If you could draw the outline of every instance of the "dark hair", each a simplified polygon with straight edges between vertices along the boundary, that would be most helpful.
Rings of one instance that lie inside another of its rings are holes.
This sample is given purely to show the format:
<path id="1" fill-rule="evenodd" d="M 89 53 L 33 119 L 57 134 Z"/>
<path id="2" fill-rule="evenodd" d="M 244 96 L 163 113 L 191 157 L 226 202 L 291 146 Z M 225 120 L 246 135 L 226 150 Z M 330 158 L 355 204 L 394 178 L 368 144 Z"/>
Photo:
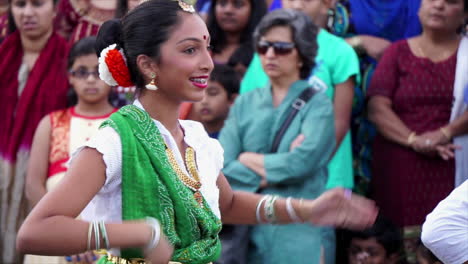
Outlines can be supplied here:
<path id="1" fill-rule="evenodd" d="M 180 22 L 179 10 L 182 10 L 176 1 L 166 0 L 152 0 L 140 4 L 121 19 L 115 19 L 105 22 L 101 27 L 98 34 L 96 44 L 96 50 L 99 56 L 100 52 L 111 44 L 116 44 L 124 49 L 124 53 L 126 58 L 132 81 L 138 88 L 144 87 L 145 81 L 137 66 L 137 56 L 143 54 L 160 61 L 160 46 L 169 39 L 169 36 L 172 31 Z"/>
<path id="2" fill-rule="evenodd" d="M 69 72 L 78 57 L 94 54 L 96 53 L 95 46 L 96 41 L 96 37 L 92 36 L 93 37 L 87 37 L 80 40 L 74 44 L 69 53 L 67 64 L 67 69 Z M 72 106 L 78 104 L 78 97 L 74 89 L 70 87 L 67 94 L 67 106 Z"/>
<path id="3" fill-rule="evenodd" d="M 245 43 L 236 49 L 236 50 L 231 56 L 228 61 L 227 64 L 232 67 L 234 67 L 238 64 L 242 64 L 243 65 L 247 68 L 250 64 L 251 61 L 253 57 L 254 51 L 252 43 Z"/>
<path id="4" fill-rule="evenodd" d="M 207 26 L 211 36 L 211 44 L 213 47 L 213 53 L 219 53 L 225 48 L 227 40 L 226 39 L 226 34 L 223 29 L 222 30 L 217 21 L 215 13 L 216 7 L 217 2 L 222 0 L 213 0 L 211 6 L 208 16 Z M 266 2 L 262 0 L 248 0 L 251 5 L 251 13 L 246 27 L 241 34 L 240 43 L 250 42 L 252 38 L 252 34 L 262 17 L 266 14 L 267 10 Z"/>
<path id="5" fill-rule="evenodd" d="M 14 21 L 14 19 L 11 8 L 11 4 L 12 0 L 8 0 L 8 6 L 9 4 L 8 11 L 8 34 L 13 33 L 17 29 L 16 25 Z M 59 0 L 53 0 L 53 5 L 56 6 Z"/>
<path id="6" fill-rule="evenodd" d="M 234 95 L 239 93 L 240 81 L 237 73 L 234 69 L 229 66 L 221 64 L 216 64 L 210 76 L 210 80 L 213 81 L 219 82 L 223 87 L 227 93 L 229 99 L 231 99 L 233 94 Z"/>
<path id="7" fill-rule="evenodd" d="M 379 244 L 380 244 L 385 248 L 387 256 L 394 254 L 398 254 L 402 251 L 403 241 L 401 230 L 395 226 L 392 222 L 385 218 L 380 214 L 372 227 L 362 231 L 347 231 L 346 233 L 348 248 L 350 243 L 353 238 L 366 239 L 375 238 Z"/>
<path id="8" fill-rule="evenodd" d="M 116 10 L 115 13 L 115 17 L 118 18 L 122 18 L 128 11 L 128 0 L 117 0 Z"/>
<path id="9" fill-rule="evenodd" d="M 254 33 L 254 44 L 256 45 L 262 36 L 268 32 L 271 29 L 278 26 L 285 26 L 291 29 L 294 43 L 302 63 L 303 64 L 300 70 L 300 79 L 307 79 L 315 65 L 315 58 L 317 53 L 318 47 L 316 40 L 318 32 L 318 28 L 307 15 L 299 11 L 288 9 L 278 9 L 268 14 L 261 20 Z"/>

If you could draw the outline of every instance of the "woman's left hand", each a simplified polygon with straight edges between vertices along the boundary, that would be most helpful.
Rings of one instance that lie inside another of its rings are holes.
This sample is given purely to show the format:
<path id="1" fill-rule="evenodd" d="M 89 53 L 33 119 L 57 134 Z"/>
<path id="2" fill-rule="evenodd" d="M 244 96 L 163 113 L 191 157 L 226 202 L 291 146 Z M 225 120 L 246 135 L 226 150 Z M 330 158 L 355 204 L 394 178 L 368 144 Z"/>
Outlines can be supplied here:
<path id="1" fill-rule="evenodd" d="M 374 201 L 365 198 L 354 194 L 349 190 L 345 190 L 341 188 L 338 188 L 327 191 L 314 200 L 304 201 L 303 205 L 299 208 L 300 215 L 302 219 L 315 225 L 322 226 L 331 226 L 350 229 L 364 229 L 373 225 L 378 214 L 378 210 Z"/>

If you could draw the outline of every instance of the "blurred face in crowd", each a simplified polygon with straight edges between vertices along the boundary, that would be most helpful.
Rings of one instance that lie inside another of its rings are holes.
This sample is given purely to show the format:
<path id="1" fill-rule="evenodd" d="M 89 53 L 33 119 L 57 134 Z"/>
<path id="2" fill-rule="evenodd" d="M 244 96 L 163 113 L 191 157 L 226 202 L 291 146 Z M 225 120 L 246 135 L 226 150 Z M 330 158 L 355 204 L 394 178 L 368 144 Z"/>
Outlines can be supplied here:
<path id="1" fill-rule="evenodd" d="M 353 238 L 351 241 L 350 246 L 348 250 L 348 260 L 350 264 L 392 264 L 396 263 L 396 257 L 388 257 L 385 249 L 375 238 L 363 239 L 357 238 Z"/>
<path id="2" fill-rule="evenodd" d="M 94 54 L 90 54 L 77 57 L 74 62 L 70 70 L 69 77 L 70 83 L 76 93 L 78 97 L 79 101 L 83 101 L 88 104 L 93 104 L 100 103 L 107 100 L 107 99 L 112 88 L 99 78 L 98 69 L 98 57 Z"/>
<path id="3" fill-rule="evenodd" d="M 239 33 L 243 31 L 247 27 L 251 13 L 252 6 L 250 0 L 217 0 L 215 7 L 215 14 L 216 20 L 222 30 L 231 33 Z"/>
<path id="4" fill-rule="evenodd" d="M 423 26 L 435 30 L 450 31 L 454 32 L 463 24 L 464 20 L 467 16 L 466 12 L 464 12 L 464 0 L 423 0 L 420 7 L 419 14 L 420 21 Z"/>
<path id="5" fill-rule="evenodd" d="M 274 26 L 262 36 L 257 44 L 257 51 L 259 54 L 263 68 L 266 74 L 272 79 L 295 76 L 299 79 L 300 73 L 300 68 L 302 65 L 298 52 L 293 41 L 293 36 L 291 28 L 287 26 Z"/>
<path id="6" fill-rule="evenodd" d="M 12 0 L 11 5 L 11 9 L 14 20 L 15 23 L 22 36 L 32 39 L 36 39 L 44 36 L 52 32 L 53 28 L 53 20 L 55 16 L 55 8 L 53 0 Z"/>
<path id="7" fill-rule="evenodd" d="M 315 19 L 318 17 L 324 5 L 322 0 L 282 0 L 282 7 L 284 8 L 297 10 L 306 13 L 310 18 Z"/>
<path id="8" fill-rule="evenodd" d="M 228 115 L 229 109 L 233 102 L 233 99 L 229 97 L 227 92 L 224 88 L 220 83 L 216 81 L 211 80 L 208 82 L 208 86 L 205 91 L 205 95 L 202 101 L 194 103 L 194 109 L 197 114 L 200 118 L 200 122 L 207 123 L 224 122 Z"/>

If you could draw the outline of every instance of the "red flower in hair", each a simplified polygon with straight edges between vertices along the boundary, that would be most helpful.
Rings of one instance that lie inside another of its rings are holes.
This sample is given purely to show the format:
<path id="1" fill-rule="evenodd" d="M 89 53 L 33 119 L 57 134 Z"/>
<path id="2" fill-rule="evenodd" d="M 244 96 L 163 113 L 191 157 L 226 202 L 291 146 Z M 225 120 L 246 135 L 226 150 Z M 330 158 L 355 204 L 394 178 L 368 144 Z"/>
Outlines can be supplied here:
<path id="1" fill-rule="evenodd" d="M 126 87 L 130 87 L 134 85 L 131 80 L 130 73 L 125 61 L 120 52 L 116 48 L 108 51 L 105 57 L 105 62 L 112 76 L 119 86 Z"/>

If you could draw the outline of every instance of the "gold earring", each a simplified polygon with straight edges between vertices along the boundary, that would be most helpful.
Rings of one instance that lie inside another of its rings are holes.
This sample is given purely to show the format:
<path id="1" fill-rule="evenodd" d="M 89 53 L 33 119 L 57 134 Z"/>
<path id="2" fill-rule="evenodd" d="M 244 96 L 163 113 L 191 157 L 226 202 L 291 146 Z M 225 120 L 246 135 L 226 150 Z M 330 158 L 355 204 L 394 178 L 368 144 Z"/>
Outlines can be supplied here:
<path id="1" fill-rule="evenodd" d="M 153 73 L 151 73 L 151 82 L 144 87 L 149 90 L 156 91 L 158 88 L 155 83 L 155 81 L 156 75 Z"/>

